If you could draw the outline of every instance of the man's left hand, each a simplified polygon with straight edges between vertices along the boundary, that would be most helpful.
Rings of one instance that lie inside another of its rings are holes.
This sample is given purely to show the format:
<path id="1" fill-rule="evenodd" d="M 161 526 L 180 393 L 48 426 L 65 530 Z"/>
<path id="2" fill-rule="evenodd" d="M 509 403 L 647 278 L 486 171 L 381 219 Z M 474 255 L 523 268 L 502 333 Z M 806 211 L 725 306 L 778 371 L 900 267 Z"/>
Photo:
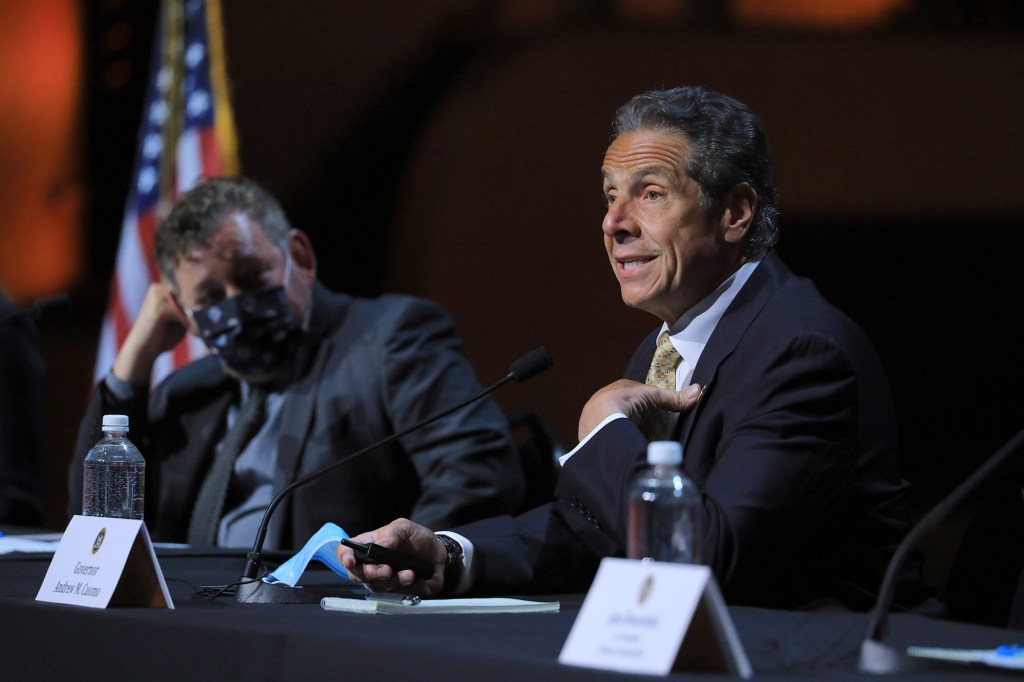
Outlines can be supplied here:
<path id="1" fill-rule="evenodd" d="M 701 393 L 701 385 L 692 384 L 679 391 L 672 391 L 629 380 L 619 380 L 599 390 L 588 400 L 581 414 L 578 430 L 578 437 L 581 441 L 588 435 L 607 417 L 616 413 L 623 413 L 637 424 L 645 412 L 656 409 L 672 412 L 686 412 L 695 405 Z"/>

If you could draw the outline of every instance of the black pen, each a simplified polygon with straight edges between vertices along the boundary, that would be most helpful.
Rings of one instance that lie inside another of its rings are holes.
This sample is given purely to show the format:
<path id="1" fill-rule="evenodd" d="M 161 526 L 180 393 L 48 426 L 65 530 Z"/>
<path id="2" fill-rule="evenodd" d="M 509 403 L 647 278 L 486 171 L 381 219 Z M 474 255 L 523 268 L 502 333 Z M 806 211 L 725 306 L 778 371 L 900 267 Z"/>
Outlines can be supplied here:
<path id="1" fill-rule="evenodd" d="M 428 580 L 433 576 L 434 567 L 431 562 L 418 556 L 395 550 L 372 543 L 365 544 L 356 542 L 348 538 L 341 538 L 340 543 L 352 549 L 356 557 L 357 563 L 388 564 L 396 573 L 402 570 L 412 570 L 418 579 Z"/>

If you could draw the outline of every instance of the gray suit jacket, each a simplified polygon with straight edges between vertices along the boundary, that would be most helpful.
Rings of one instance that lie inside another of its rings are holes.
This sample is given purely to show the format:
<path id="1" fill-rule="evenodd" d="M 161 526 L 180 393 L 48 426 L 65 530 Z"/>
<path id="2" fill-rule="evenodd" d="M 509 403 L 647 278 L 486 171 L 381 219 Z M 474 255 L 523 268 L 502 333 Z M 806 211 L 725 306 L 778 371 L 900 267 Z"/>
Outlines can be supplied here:
<path id="1" fill-rule="evenodd" d="M 367 300 L 333 293 L 317 284 L 310 327 L 298 352 L 299 376 L 286 388 L 274 481 L 274 491 L 473 395 L 481 389 L 462 351 L 461 341 L 452 319 L 437 306 L 422 299 L 393 295 Z M 431 527 L 447 527 L 514 510 L 523 496 L 523 474 L 502 412 L 487 399 L 358 458 L 286 497 L 273 516 L 266 547 L 300 547 L 324 522 L 335 522 L 351 534 L 375 528 L 403 515 Z M 70 513 L 80 512 L 83 459 L 100 434 L 100 422 L 104 413 L 127 413 L 131 421 L 130 436 L 147 460 L 147 526 L 157 541 L 184 541 L 195 498 L 225 427 L 227 409 L 237 398 L 237 382 L 225 374 L 218 359 L 208 356 L 170 375 L 148 400 L 118 401 L 100 381 L 81 426 L 75 456 L 70 468 Z"/>

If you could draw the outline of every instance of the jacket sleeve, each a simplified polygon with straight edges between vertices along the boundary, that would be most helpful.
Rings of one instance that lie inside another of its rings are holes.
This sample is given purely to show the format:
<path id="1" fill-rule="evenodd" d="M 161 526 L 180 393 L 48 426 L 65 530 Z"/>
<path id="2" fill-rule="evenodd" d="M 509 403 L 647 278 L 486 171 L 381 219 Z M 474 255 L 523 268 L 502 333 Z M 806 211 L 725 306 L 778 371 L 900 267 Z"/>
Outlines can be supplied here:
<path id="1" fill-rule="evenodd" d="M 774 349 L 766 347 L 748 366 L 737 362 L 722 371 L 748 374 L 747 378 L 720 375 L 715 381 L 735 388 L 726 394 L 711 384 L 693 416 L 698 422 L 684 446 L 684 467 L 702 492 L 704 514 L 701 530 L 703 561 L 711 566 L 725 589 L 768 584 L 794 567 L 813 560 L 813 548 L 828 536 L 829 524 L 844 518 L 854 476 L 856 429 L 855 375 L 842 350 L 823 336 L 806 335 Z M 580 517 L 602 530 L 619 552 L 626 546 L 628 487 L 645 460 L 646 439 L 630 420 L 620 419 L 605 426 L 566 463 L 559 480 L 557 496 L 571 505 Z"/>
<path id="2" fill-rule="evenodd" d="M 480 518 L 515 511 L 523 497 L 525 485 L 522 470 L 504 414 L 490 399 L 483 399 L 400 439 L 418 474 L 421 491 L 410 518 L 431 528 L 448 528 Z M 463 351 L 461 339 L 451 318 L 432 302 L 402 297 L 381 350 L 381 371 L 386 393 L 384 403 L 395 432 L 399 432 L 448 407 L 452 407 L 478 393 L 481 388 Z"/>

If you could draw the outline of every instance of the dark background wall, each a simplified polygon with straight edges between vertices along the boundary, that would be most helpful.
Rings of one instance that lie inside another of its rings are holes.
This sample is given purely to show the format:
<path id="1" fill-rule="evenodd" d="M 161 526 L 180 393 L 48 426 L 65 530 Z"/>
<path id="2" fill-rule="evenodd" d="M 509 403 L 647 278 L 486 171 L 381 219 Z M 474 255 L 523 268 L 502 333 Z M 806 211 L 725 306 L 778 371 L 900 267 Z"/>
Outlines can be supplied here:
<path id="1" fill-rule="evenodd" d="M 691 11 L 654 20 L 622 13 L 619 3 L 339 2 L 319 0 L 285 4 L 224 0 L 227 53 L 243 171 L 278 195 L 295 224 L 311 234 L 327 285 L 359 294 L 399 291 L 436 298 L 457 317 L 481 381 L 497 379 L 516 356 L 541 343 L 552 351 L 556 368 L 533 382 L 504 390 L 499 403 L 531 406 L 549 419 L 567 445 L 574 445 L 578 410 L 593 391 L 617 377 L 637 340 L 657 322 L 622 305 L 601 244 L 600 164 L 615 107 L 643 89 L 702 82 L 748 103 L 765 118 L 776 158 L 783 230 L 779 251 L 795 271 L 815 279 L 824 293 L 868 330 L 889 371 L 901 423 L 906 476 L 915 483 L 918 509 L 945 493 L 1024 423 L 1022 334 L 1016 321 L 1021 278 L 1024 138 L 1019 134 L 1024 58 L 1020 14 L 1007 3 L 903 3 L 904 12 L 864 30 L 740 25 L 726 3 L 690 3 Z M 89 186 L 86 271 L 72 292 L 76 312 L 47 330 L 52 526 L 64 527 L 64 471 L 87 393 L 133 153 L 152 19 L 138 3 L 100 3 L 85 12 L 87 63 L 83 160 Z M 120 88 L 91 88 L 114 59 L 127 59 L 136 68 Z M 133 39 L 114 52 L 95 49 L 110 27 L 125 20 L 134 28 Z"/>

